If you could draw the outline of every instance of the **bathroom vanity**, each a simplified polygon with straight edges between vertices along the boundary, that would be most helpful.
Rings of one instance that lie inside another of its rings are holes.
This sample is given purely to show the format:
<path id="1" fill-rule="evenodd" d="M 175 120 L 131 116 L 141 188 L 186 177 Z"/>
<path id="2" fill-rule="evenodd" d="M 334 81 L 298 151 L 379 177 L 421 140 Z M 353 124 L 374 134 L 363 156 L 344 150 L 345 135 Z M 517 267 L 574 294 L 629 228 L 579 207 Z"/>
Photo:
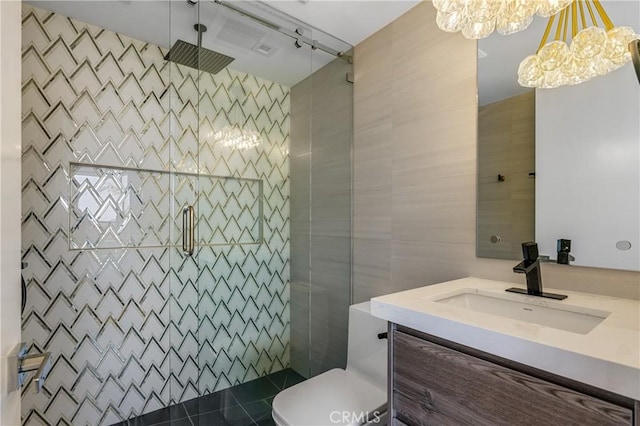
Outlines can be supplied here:
<path id="1" fill-rule="evenodd" d="M 467 278 L 372 299 L 372 314 L 389 321 L 389 401 L 390 425 L 640 425 L 640 301 L 566 291 L 567 300 L 557 301 L 504 292 L 513 284 L 473 278 Z"/>

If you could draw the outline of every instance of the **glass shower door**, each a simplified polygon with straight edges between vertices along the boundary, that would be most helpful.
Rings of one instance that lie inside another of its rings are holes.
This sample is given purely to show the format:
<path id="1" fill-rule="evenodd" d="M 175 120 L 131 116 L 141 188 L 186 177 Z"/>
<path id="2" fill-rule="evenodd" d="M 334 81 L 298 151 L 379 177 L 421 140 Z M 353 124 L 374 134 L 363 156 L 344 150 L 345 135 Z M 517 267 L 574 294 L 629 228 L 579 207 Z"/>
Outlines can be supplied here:
<path id="1" fill-rule="evenodd" d="M 249 424 L 271 417 L 270 400 L 284 385 L 288 375 L 279 372 L 290 367 L 290 299 L 289 295 L 290 237 L 289 153 L 290 137 L 290 85 L 297 83 L 296 76 L 310 74 L 311 48 L 298 49 L 293 39 L 233 10 L 212 2 L 201 2 L 193 7 L 192 22 L 172 22 L 175 37 L 197 46 L 199 34 L 192 28 L 199 23 L 208 29 L 202 33 L 202 47 L 235 59 L 229 66 L 213 73 L 171 63 L 172 116 L 171 121 L 172 192 L 175 199 L 171 214 L 176 226 L 172 235 L 170 326 L 171 352 L 168 359 L 172 374 L 170 389 L 172 400 L 188 413 L 193 423 L 212 424 L 215 418 L 238 424 Z M 182 213 L 189 206 L 193 207 L 194 253 L 188 256 L 182 248 Z M 266 10 L 258 2 L 243 5 L 258 7 L 254 12 L 264 14 Z M 268 20 L 284 18 L 266 14 Z"/>
<path id="2" fill-rule="evenodd" d="M 258 2 L 201 2 L 192 7 L 191 21 L 172 22 L 172 42 L 180 39 L 193 45 L 199 54 L 195 68 L 171 63 L 171 136 L 173 219 L 171 262 L 170 335 L 171 398 L 187 412 L 193 423 L 209 424 L 221 421 L 250 424 L 271 418 L 271 399 L 285 387 L 334 367 L 345 367 L 350 279 L 351 84 L 346 80 L 351 68 L 348 58 L 340 58 L 311 47 L 319 43 L 330 43 L 340 52 L 350 47 Z M 220 54 L 233 61 L 213 73 L 202 60 Z M 183 249 L 184 229 L 193 229 L 193 254 Z"/>
<path id="3" fill-rule="evenodd" d="M 310 49 L 296 49 L 294 40 L 235 10 L 215 3 L 201 4 L 201 20 L 212 32 L 203 39 L 207 48 L 235 58 L 228 67 L 215 74 L 204 72 L 199 73 L 200 166 L 201 170 L 198 206 L 198 240 L 200 245 L 199 312 L 199 379 L 201 424 L 211 424 L 216 419 L 223 419 L 234 424 L 251 424 L 271 417 L 270 401 L 283 386 L 276 379 L 285 375 L 271 376 L 290 366 L 289 235 L 289 194 L 290 92 L 288 63 L 307 73 L 310 66 Z M 242 4 L 243 9 L 270 21 L 279 18 L 258 2 Z M 237 3 L 223 3 L 235 7 Z"/>

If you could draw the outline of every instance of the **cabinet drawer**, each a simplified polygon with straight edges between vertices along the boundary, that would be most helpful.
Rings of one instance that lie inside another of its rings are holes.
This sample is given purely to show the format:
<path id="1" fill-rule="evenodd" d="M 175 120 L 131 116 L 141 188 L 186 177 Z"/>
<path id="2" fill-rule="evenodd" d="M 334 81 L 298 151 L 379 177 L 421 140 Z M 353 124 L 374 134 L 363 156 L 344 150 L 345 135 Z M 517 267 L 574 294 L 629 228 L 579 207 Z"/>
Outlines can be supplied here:
<path id="1" fill-rule="evenodd" d="M 601 400 L 535 377 L 442 346 L 404 333 L 397 331 L 393 335 L 393 387 L 392 392 L 394 417 L 409 425 L 430 425 L 443 426 L 450 425 L 497 426 L 538 425 L 587 426 L 632 425 L 632 410 Z"/>

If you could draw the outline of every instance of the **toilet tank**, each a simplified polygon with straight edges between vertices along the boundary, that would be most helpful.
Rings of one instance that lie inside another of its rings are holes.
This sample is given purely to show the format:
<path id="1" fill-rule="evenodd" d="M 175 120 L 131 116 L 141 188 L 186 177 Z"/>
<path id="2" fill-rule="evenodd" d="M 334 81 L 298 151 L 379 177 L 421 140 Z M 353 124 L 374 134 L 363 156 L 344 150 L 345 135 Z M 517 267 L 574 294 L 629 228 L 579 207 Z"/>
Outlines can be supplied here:
<path id="1" fill-rule="evenodd" d="M 348 350 L 347 371 L 357 372 L 365 379 L 383 389 L 387 387 L 387 339 L 379 339 L 377 334 L 387 332 L 387 321 L 374 317 L 370 313 L 370 301 L 350 306 L 349 311 Z"/>

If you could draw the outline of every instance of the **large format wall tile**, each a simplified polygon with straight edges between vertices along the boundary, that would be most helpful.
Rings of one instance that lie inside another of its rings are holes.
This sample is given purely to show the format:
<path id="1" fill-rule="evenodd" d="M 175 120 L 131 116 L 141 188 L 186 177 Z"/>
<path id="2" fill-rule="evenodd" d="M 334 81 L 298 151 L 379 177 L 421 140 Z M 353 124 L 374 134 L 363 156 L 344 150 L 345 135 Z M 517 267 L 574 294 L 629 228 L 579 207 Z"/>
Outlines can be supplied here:
<path id="1" fill-rule="evenodd" d="M 439 30 L 435 23 L 435 10 L 427 3 L 417 6 L 357 46 L 355 50 L 354 125 L 354 298 L 356 302 L 380 295 L 465 276 L 475 271 L 475 201 L 476 121 L 475 79 L 476 73 L 475 42 Z"/>
<path id="2" fill-rule="evenodd" d="M 51 351 L 54 365 L 41 395 L 28 388 L 23 391 L 23 424 L 103 425 L 112 423 L 276 371 L 289 365 L 289 88 L 227 69 L 214 76 L 163 61 L 165 52 L 158 47 L 27 5 L 23 8 L 23 103 L 22 246 L 29 297 L 22 325 L 23 337 L 32 352 Z M 71 234 L 69 209 L 80 205 L 94 207 L 93 228 L 82 228 L 96 241 L 108 241 L 109 250 L 68 250 L 77 233 Z M 209 245 L 199 247 L 194 257 L 184 257 L 179 247 L 181 207 L 193 202 L 199 221 L 199 241 Z M 243 151 L 215 143 L 211 136 L 220 128 L 236 124 L 260 133 L 262 144 Z M 79 172 L 95 171 L 102 183 L 87 175 L 69 189 L 69 179 Z M 116 167 L 112 169 L 71 167 L 70 162 Z M 229 241 L 251 242 L 261 235 L 262 244 L 228 245 Z M 197 173 L 222 178 L 196 177 L 166 172 Z M 137 219 L 144 230 L 130 227 Z M 116 227 L 112 218 L 124 219 Z M 117 248 L 132 245 L 145 248 Z"/>

